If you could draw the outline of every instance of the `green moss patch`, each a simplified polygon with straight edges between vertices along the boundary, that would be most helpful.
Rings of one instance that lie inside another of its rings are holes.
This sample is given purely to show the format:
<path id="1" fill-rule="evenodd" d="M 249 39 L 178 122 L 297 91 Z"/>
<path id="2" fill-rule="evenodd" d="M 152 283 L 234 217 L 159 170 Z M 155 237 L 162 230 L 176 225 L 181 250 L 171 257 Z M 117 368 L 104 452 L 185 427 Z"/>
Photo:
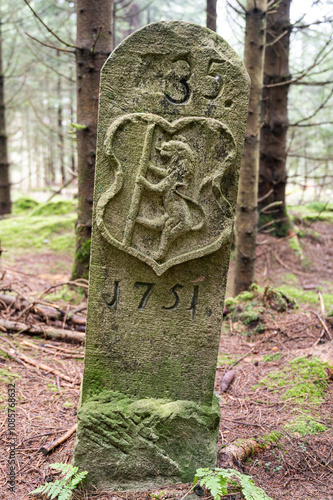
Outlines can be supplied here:
<path id="1" fill-rule="evenodd" d="M 17 379 L 19 379 L 21 378 L 19 374 L 14 372 L 12 372 L 3 368 L 1 368 L 0 371 L 0 381 L 6 384 L 10 383 Z"/>
<path id="2" fill-rule="evenodd" d="M 41 204 L 33 210 L 31 216 L 47 216 L 62 215 L 69 214 L 77 210 L 77 201 L 71 200 L 60 200 L 56 201 L 51 201 L 45 204 Z"/>
<path id="3" fill-rule="evenodd" d="M 303 304 L 314 304 L 318 303 L 318 294 L 316 290 L 302 290 L 291 285 L 280 285 L 279 290 L 298 303 Z M 327 293 L 322 293 L 322 295 L 326 309 L 329 310 L 333 307 L 333 294 Z"/>
<path id="4" fill-rule="evenodd" d="M 327 427 L 323 424 L 315 420 L 309 414 L 309 417 L 300 417 L 296 419 L 292 420 L 287 424 L 283 427 L 288 431 L 294 434 L 298 434 L 301 436 L 317 434 L 326 431 Z"/>
<path id="5" fill-rule="evenodd" d="M 74 288 L 65 285 L 60 288 L 54 292 L 47 294 L 47 300 L 51 302 L 56 302 L 63 301 L 68 303 L 77 304 L 81 302 L 85 294 L 83 288 L 78 287 Z"/>
<path id="6" fill-rule="evenodd" d="M 39 204 L 37 201 L 30 197 L 19 197 L 12 205 L 12 210 L 13 214 L 24 214 L 29 211 L 36 208 Z"/>
<path id="7" fill-rule="evenodd" d="M 285 367 L 280 370 L 276 370 L 271 372 L 261 381 L 255 387 L 264 386 L 275 393 L 281 393 L 281 399 L 287 401 L 292 399 L 294 403 L 303 404 L 307 404 L 312 403 L 319 404 L 323 401 L 326 385 L 326 375 L 325 370 L 328 364 L 322 362 L 319 358 L 313 357 L 312 358 L 300 357 L 289 362 Z"/>
<path id="8" fill-rule="evenodd" d="M 280 353 L 275 353 L 277 354 L 265 355 L 263 357 L 263 361 L 266 362 L 271 362 L 278 361 L 283 355 Z"/>
<path id="9" fill-rule="evenodd" d="M 316 220 L 322 221 L 333 222 L 333 211 L 332 204 L 327 204 L 320 202 L 313 202 L 306 205 L 290 207 L 289 210 L 289 214 L 291 214 L 291 217 L 294 222 L 299 223 L 303 221 L 310 222 Z"/>
<path id="10" fill-rule="evenodd" d="M 233 322 L 241 322 L 246 328 L 248 334 L 254 333 L 255 334 L 265 332 L 264 313 L 266 311 L 272 309 L 278 312 L 283 312 L 296 307 L 296 301 L 280 289 L 275 289 L 268 286 L 263 290 L 256 285 L 252 285 L 252 290 L 244 292 L 233 298 L 227 298 L 225 302 L 225 307 L 227 310 L 227 317 L 231 318 Z"/>
<path id="11" fill-rule="evenodd" d="M 23 251 L 26 252 L 30 250 L 34 251 L 50 249 L 59 252 L 73 252 L 75 247 L 74 226 L 76 218 L 76 213 L 66 214 L 67 215 L 31 216 L 27 215 L 13 218 L 7 218 L 0 221 L 0 227 L 2 246 L 7 250 Z"/>
<path id="12" fill-rule="evenodd" d="M 233 358 L 228 354 L 220 354 L 219 353 L 217 366 L 233 365 L 232 364 L 237 360 Z"/>

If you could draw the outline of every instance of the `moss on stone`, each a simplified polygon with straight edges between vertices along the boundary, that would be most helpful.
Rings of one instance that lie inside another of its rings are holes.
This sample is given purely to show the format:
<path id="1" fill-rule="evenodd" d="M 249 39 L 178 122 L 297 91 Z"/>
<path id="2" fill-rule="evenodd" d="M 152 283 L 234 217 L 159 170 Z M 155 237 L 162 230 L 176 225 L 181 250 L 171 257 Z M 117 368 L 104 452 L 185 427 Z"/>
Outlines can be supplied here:
<path id="1" fill-rule="evenodd" d="M 216 454 L 220 414 L 217 400 L 215 396 L 211 405 L 200 405 L 192 401 L 183 400 L 177 401 L 150 398 L 138 399 L 117 392 L 103 391 L 96 397 L 92 397 L 82 405 L 78 413 L 79 428 L 75 450 L 75 464 L 89 471 L 88 480 L 100 488 L 106 487 L 119 488 L 126 487 L 135 488 L 164 483 L 166 479 L 173 480 L 192 481 L 196 468 L 205 466 L 212 467 L 216 465 Z"/>

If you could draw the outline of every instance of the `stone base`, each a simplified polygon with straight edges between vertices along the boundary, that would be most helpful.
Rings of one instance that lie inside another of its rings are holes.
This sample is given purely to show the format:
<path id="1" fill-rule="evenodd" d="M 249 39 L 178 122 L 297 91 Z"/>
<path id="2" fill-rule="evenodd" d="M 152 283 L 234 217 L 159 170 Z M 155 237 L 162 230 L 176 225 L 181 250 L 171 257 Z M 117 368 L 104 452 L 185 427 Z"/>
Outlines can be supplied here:
<path id="1" fill-rule="evenodd" d="M 216 466 L 220 414 L 218 402 L 214 395 L 212 406 L 202 405 L 187 400 L 173 401 L 162 399 L 144 399 L 138 400 L 116 392 L 105 392 L 94 399 L 83 404 L 78 413 L 78 431 L 74 459 L 75 465 L 88 472 L 88 481 L 98 487 L 106 490 L 127 489 L 143 489 L 176 481 L 189 482 L 193 481 L 195 470 L 200 467 L 212 467 Z"/>

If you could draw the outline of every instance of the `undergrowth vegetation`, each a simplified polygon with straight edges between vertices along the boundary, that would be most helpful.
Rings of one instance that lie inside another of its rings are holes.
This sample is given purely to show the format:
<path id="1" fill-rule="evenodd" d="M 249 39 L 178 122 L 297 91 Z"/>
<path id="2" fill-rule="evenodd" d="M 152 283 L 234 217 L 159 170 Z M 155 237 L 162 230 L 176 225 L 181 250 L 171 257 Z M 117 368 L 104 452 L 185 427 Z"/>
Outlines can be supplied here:
<path id="1" fill-rule="evenodd" d="M 300 223 L 302 221 L 310 222 L 316 220 L 331 222 L 333 221 L 333 203 L 327 203 L 316 201 L 314 201 L 305 205 L 294 206 L 289 208 L 288 212 L 291 217 L 291 220 L 296 223 Z"/>
<path id="2" fill-rule="evenodd" d="M 286 400 L 294 399 L 294 403 L 302 404 L 313 403 L 318 404 L 322 402 L 324 397 L 324 393 L 326 386 L 326 373 L 327 363 L 323 363 L 319 358 L 315 357 L 308 358 L 304 357 L 300 357 L 289 361 L 284 368 L 270 372 L 267 377 L 260 381 L 258 385 L 264 386 L 271 391 L 281 393 L 281 399 Z"/>
<path id="3" fill-rule="evenodd" d="M 197 469 L 193 484 L 193 486 L 199 484 L 206 487 L 211 493 L 214 500 L 220 500 L 222 496 L 241 491 L 243 497 L 247 500 L 272 500 L 262 489 L 256 486 L 251 476 L 241 473 L 234 469 L 227 469 L 215 468 L 212 470 L 207 468 Z"/>
<path id="4" fill-rule="evenodd" d="M 75 210 L 76 208 L 76 202 L 63 200 L 53 201 L 45 204 L 41 204 L 30 198 L 19 198 L 13 205 L 13 213 L 18 215 L 11 217 L 1 220 L 1 239 L 3 248 L 7 250 L 14 249 L 19 252 L 49 250 L 59 253 L 64 252 L 70 253 L 74 252 L 75 247 L 74 224 L 77 217 Z"/>
<path id="5" fill-rule="evenodd" d="M 290 309 L 297 307 L 295 300 L 282 290 L 267 286 L 264 290 L 256 285 L 252 285 L 252 290 L 243 292 L 237 296 L 232 298 L 227 298 L 225 302 L 225 311 L 227 319 L 230 318 L 235 323 L 239 322 L 243 324 L 245 328 L 245 333 L 249 336 L 252 334 L 264 333 L 265 329 L 264 313 L 269 311 L 284 312 Z"/>

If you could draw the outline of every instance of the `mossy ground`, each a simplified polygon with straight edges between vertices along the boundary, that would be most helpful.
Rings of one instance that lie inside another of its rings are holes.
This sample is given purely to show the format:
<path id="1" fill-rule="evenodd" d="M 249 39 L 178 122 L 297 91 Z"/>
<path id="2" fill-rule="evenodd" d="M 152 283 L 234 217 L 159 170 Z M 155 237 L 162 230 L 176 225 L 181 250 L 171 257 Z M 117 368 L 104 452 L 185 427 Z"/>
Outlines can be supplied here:
<path id="1" fill-rule="evenodd" d="M 299 305 L 305 305 L 318 304 L 318 289 L 312 290 L 303 290 L 295 286 L 291 285 L 280 285 L 279 289 L 295 300 Z M 333 293 L 327 293 L 323 292 L 322 295 L 325 306 L 327 310 L 333 309 Z"/>
<path id="2" fill-rule="evenodd" d="M 61 200 L 42 205 L 34 205 L 33 200 L 29 199 L 19 199 L 14 204 L 14 213 L 21 214 L 13 217 L 8 217 L 0 221 L 1 242 L 4 249 L 9 251 L 14 250 L 19 253 L 34 252 L 39 253 L 46 250 L 57 253 L 73 253 L 75 248 L 74 225 L 76 218 L 75 207 L 77 203 Z"/>
<path id="3" fill-rule="evenodd" d="M 265 332 L 265 315 L 272 313 L 272 311 L 283 312 L 296 307 L 296 303 L 291 297 L 281 290 L 268 286 L 264 289 L 253 284 L 251 291 L 245 291 L 235 297 L 225 299 L 226 319 L 230 318 L 232 322 L 241 324 L 243 333 L 249 336 L 259 334 Z"/>
<path id="4" fill-rule="evenodd" d="M 271 371 L 270 374 L 258 383 L 271 391 L 281 393 L 281 399 L 287 401 L 293 399 L 298 405 L 312 403 L 319 404 L 323 401 L 327 380 L 325 369 L 327 368 L 327 364 L 315 357 L 308 358 L 300 357 L 288 362 L 284 369 Z"/>
<path id="5" fill-rule="evenodd" d="M 303 357 L 296 358 L 288 362 L 284 367 L 272 371 L 253 388 L 264 387 L 269 391 L 279 395 L 282 401 L 293 404 L 292 413 L 298 413 L 302 407 L 301 413 L 295 417 L 290 417 L 289 421 L 284 425 L 284 429 L 290 433 L 297 434 L 302 436 L 311 435 L 326 431 L 328 427 L 321 421 L 318 413 L 318 409 L 323 402 L 328 388 L 327 375 L 326 373 L 327 365 L 315 356 L 309 358 Z"/>

